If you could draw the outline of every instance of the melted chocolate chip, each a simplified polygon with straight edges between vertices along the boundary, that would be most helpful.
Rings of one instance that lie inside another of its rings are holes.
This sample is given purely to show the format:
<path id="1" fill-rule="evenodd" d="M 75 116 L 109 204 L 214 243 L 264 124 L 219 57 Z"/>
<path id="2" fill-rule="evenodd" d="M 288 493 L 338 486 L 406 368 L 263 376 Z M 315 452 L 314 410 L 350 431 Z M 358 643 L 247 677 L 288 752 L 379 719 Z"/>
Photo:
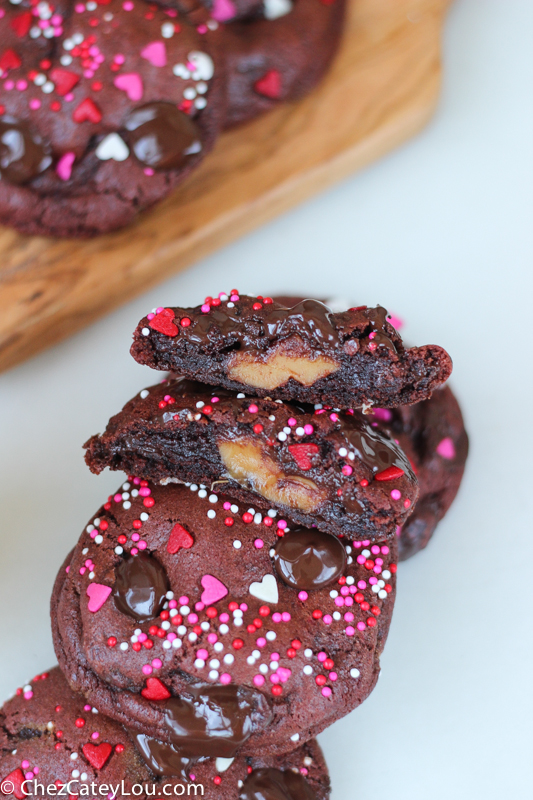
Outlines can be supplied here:
<path id="1" fill-rule="evenodd" d="M 289 309 L 277 303 L 268 304 L 256 315 L 243 317 L 240 308 L 212 307 L 209 314 L 202 314 L 195 317 L 193 325 L 185 330 L 184 335 L 191 341 L 198 344 L 203 344 L 207 341 L 220 344 L 222 336 L 227 342 L 227 347 L 253 351 L 257 349 L 257 339 L 263 337 L 266 344 L 276 340 L 283 340 L 299 334 L 312 341 L 314 347 L 324 350 L 335 347 L 339 341 L 333 321 L 333 315 L 329 308 L 318 300 L 306 299 Z"/>
<path id="2" fill-rule="evenodd" d="M 410 463 L 400 447 L 382 431 L 373 428 L 366 422 L 361 414 L 343 414 L 341 418 L 341 429 L 353 448 L 356 454 L 374 473 L 379 472 L 393 466 L 399 467 L 414 481 L 414 475 Z"/>
<path id="3" fill-rule="evenodd" d="M 132 734 L 138 750 L 143 759 L 149 767 L 156 775 L 167 776 L 179 776 L 187 780 L 192 766 L 204 759 L 187 757 L 173 746 L 162 742 L 152 737 L 142 734 Z"/>
<path id="4" fill-rule="evenodd" d="M 245 781 L 239 795 L 239 800 L 317 800 L 317 796 L 308 783 L 300 774 L 289 771 L 281 771 L 274 768 L 255 769 Z"/>
<path id="5" fill-rule="evenodd" d="M 201 151 L 202 147 L 200 133 L 197 125 L 184 113 L 180 111 L 172 104 L 163 102 L 155 102 L 136 109 L 130 114 L 125 123 L 125 128 L 129 132 L 128 141 L 136 157 L 143 165 L 156 169 L 173 169 L 183 166 L 191 156 Z"/>
<path id="6" fill-rule="evenodd" d="M 301 528 L 290 531 L 279 539 L 275 549 L 274 562 L 276 570 L 283 581 L 294 588 L 307 590 L 318 589 L 326 586 L 335 581 L 343 573 L 346 563 L 346 553 L 343 545 L 336 537 L 316 530 Z"/>
<path id="7" fill-rule="evenodd" d="M 24 184 L 41 173 L 50 165 L 52 160 L 49 148 L 45 145 L 40 137 L 31 133 L 28 127 L 23 123 L 7 116 L 0 118 L 0 177 L 13 184 Z"/>
<path id="8" fill-rule="evenodd" d="M 269 702 L 263 694 L 243 686 L 204 685 L 190 688 L 191 699 L 184 696 L 170 698 L 165 704 L 165 722 L 171 733 L 174 745 L 186 756 L 201 756 L 231 758 L 255 730 L 266 727 L 271 720 L 272 714 Z"/>
<path id="9" fill-rule="evenodd" d="M 124 558 L 115 571 L 116 576 L 113 593 L 115 604 L 119 611 L 139 621 L 145 621 L 157 617 L 163 606 L 166 594 L 169 589 L 169 583 L 167 575 L 163 567 L 158 560 L 151 555 L 140 552 L 137 556 Z"/>

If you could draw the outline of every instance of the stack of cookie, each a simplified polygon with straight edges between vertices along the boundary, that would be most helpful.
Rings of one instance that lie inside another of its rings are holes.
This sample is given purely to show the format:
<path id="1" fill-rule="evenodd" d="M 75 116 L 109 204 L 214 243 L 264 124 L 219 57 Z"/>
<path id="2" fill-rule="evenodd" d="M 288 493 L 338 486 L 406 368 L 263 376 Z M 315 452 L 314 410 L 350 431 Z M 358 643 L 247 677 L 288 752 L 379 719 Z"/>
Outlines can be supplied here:
<path id="1" fill-rule="evenodd" d="M 310 91 L 322 77 L 337 50 L 343 25 L 345 0 L 89 0 L 0 0 L 0 221 L 25 233 L 61 236 L 89 236 L 119 228 L 174 189 L 200 164 L 224 128 L 246 121 L 284 101 L 295 100 Z"/>
<path id="2" fill-rule="evenodd" d="M 0 737 L 0 776 L 12 782 L 17 800 L 23 798 L 22 780 L 117 784 L 148 783 L 158 793 L 184 794 L 200 782 L 207 797 L 240 800 L 325 800 L 329 794 L 327 771 L 314 736 L 364 701 L 375 686 L 394 605 L 398 548 L 408 531 L 404 556 L 423 546 L 457 490 L 468 446 L 458 406 L 449 390 L 440 388 L 451 372 L 451 360 L 443 349 L 435 345 L 406 349 L 383 308 L 358 307 L 336 314 L 316 300 L 304 300 L 290 307 L 266 297 L 246 297 L 232 289 L 193 308 L 158 308 L 143 318 L 136 329 L 131 353 L 138 362 L 171 373 L 154 386 L 143 390 L 109 421 L 106 431 L 86 442 L 86 459 L 91 470 L 122 469 L 129 476 L 93 516 L 57 576 L 51 607 L 54 642 L 60 668 L 26 686 L 4 709 Z"/>

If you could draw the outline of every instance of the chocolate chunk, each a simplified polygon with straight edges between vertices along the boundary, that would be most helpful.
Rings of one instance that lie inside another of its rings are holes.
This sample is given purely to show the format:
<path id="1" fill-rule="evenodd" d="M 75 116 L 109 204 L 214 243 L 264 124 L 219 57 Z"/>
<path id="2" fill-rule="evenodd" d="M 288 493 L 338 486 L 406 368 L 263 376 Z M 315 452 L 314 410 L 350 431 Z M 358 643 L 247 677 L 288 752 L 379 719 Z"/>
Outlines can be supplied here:
<path id="1" fill-rule="evenodd" d="M 37 134 L 33 134 L 24 122 L 20 122 L 8 116 L 3 116 L 0 120 L 0 178 L 14 184 L 24 184 L 41 173 L 49 167 L 52 161 L 50 149 Z"/>
<path id="2" fill-rule="evenodd" d="M 113 593 L 115 604 L 119 611 L 139 621 L 151 620 L 158 616 L 163 606 L 169 586 L 168 578 L 162 565 L 151 555 L 142 552 L 134 556 L 126 558 L 120 563 L 116 570 L 116 578 Z"/>
<path id="3" fill-rule="evenodd" d="M 190 156 L 201 151 L 202 147 L 200 131 L 194 121 L 170 103 L 159 102 L 146 105 L 132 111 L 125 122 L 125 127 L 129 134 L 127 138 L 137 159 L 144 165 L 158 170 L 175 169 L 182 166 Z"/>
<path id="4" fill-rule="evenodd" d="M 267 697 L 242 685 L 192 687 L 189 693 L 191 697 L 183 696 L 170 698 L 165 704 L 165 720 L 173 743 L 184 755 L 232 758 L 255 730 L 266 727 L 273 716 Z"/>
<path id="5" fill-rule="evenodd" d="M 310 590 L 322 588 L 334 582 L 343 574 L 346 563 L 346 555 L 344 547 L 336 537 L 316 530 L 298 528 L 290 531 L 281 537 L 275 549 L 274 562 L 277 571 L 281 578 L 289 585 L 298 589 Z"/>

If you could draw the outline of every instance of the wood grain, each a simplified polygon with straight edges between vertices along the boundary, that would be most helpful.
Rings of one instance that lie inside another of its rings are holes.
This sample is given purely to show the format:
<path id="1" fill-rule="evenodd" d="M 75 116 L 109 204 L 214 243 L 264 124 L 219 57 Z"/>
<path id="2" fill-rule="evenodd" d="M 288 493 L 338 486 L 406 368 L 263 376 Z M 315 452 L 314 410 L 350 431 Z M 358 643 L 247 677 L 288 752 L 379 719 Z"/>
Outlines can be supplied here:
<path id="1" fill-rule="evenodd" d="M 365 165 L 416 133 L 429 119 L 437 103 L 440 81 L 440 39 L 447 0 L 351 0 L 345 36 L 338 56 L 327 78 L 314 93 L 298 104 L 288 104 L 242 128 L 224 134 L 201 168 L 172 196 L 127 229 L 88 241 L 59 240 L 24 236 L 0 227 L 0 370 L 4 370 L 69 335 L 129 299 Z"/>

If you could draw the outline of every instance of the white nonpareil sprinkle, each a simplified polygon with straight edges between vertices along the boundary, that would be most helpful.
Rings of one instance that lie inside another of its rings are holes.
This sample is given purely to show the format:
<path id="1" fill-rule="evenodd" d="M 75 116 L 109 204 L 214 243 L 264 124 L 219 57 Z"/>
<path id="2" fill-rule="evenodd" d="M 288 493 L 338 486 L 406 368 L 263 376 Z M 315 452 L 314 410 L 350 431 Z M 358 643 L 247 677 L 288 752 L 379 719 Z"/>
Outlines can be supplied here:
<path id="1" fill-rule="evenodd" d="M 233 545 L 234 548 L 236 549 L 240 549 L 242 546 L 242 542 L 238 540 L 234 540 Z"/>
<path id="2" fill-rule="evenodd" d="M 150 329 L 147 327 L 143 327 L 141 332 L 144 337 L 145 335 L 145 337 L 150 335 Z"/>
<path id="3" fill-rule="evenodd" d="M 313 673 L 313 669 L 311 665 L 305 665 L 303 668 L 303 673 L 306 675 L 310 675 Z"/>
<path id="4" fill-rule="evenodd" d="M 212 509 L 210 509 L 207 513 L 208 518 L 213 519 L 216 517 L 216 512 Z"/>
<path id="5" fill-rule="evenodd" d="M 360 676 L 360 671 L 356 668 L 352 668 L 350 671 L 350 675 L 352 678 L 356 678 Z"/>

